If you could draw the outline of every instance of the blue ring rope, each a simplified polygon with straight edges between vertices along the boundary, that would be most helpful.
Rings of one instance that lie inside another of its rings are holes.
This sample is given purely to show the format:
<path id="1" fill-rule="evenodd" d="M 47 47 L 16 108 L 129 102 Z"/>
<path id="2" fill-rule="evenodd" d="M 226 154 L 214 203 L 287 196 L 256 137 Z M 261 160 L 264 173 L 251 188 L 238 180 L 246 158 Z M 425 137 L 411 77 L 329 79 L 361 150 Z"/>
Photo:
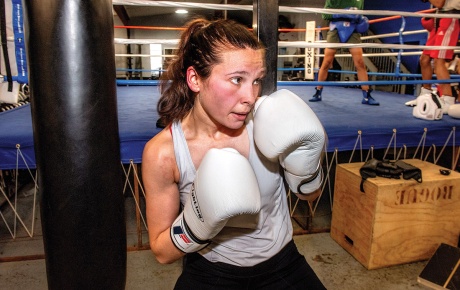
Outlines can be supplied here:
<path id="1" fill-rule="evenodd" d="M 400 73 L 396 76 L 395 73 L 387 72 L 389 73 L 383 72 L 367 72 L 368 75 L 383 76 L 388 76 L 416 78 L 421 78 L 422 76 L 421 74 L 405 73 Z M 353 74 L 357 74 L 357 72 L 356 71 L 334 70 L 328 70 L 329 73 L 334 73 Z M 159 71 L 167 71 L 165 70 L 154 70 L 134 69 L 117 69 L 117 71 L 140 71 L 144 72 Z M 305 68 L 279 68 L 276 70 L 281 71 L 305 71 Z M 450 77 L 454 79 L 456 78 L 460 78 L 460 75 L 456 74 L 451 74 Z M 319 71 L 319 69 L 314 69 L 315 73 Z M 437 78 L 435 74 L 433 74 L 433 78 Z"/>
<path id="2" fill-rule="evenodd" d="M 368 75 L 383 76 L 395 76 L 395 73 L 387 72 L 389 73 L 377 72 L 367 72 Z M 405 73 L 401 73 L 397 76 L 400 77 L 405 77 L 420 78 L 423 76 L 420 74 Z M 329 73 L 334 73 L 353 74 L 357 74 L 357 72 L 355 71 L 335 70 L 328 70 Z M 280 68 L 277 70 L 282 71 L 301 71 L 306 70 L 303 68 L 295 68 L 291 69 L 287 68 Z M 460 75 L 456 74 L 451 74 L 450 77 L 453 78 L 460 78 Z M 433 78 L 437 78 L 435 74 L 433 74 Z M 315 68 L 315 72 L 319 71 Z"/>

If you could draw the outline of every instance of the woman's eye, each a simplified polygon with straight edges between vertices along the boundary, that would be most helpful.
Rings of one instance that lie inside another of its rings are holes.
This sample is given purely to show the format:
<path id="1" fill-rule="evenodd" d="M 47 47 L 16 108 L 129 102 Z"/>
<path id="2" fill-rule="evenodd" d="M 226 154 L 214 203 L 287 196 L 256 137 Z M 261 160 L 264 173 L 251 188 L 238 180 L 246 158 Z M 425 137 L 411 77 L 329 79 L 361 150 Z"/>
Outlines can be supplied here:
<path id="1" fill-rule="evenodd" d="M 235 84 L 239 84 L 241 82 L 242 78 L 240 77 L 234 77 L 236 78 L 232 78 L 231 81 L 231 82 Z"/>
<path id="2" fill-rule="evenodd" d="M 259 85 L 260 84 L 262 80 L 261 79 L 258 79 L 254 80 L 253 84 L 255 85 Z"/>

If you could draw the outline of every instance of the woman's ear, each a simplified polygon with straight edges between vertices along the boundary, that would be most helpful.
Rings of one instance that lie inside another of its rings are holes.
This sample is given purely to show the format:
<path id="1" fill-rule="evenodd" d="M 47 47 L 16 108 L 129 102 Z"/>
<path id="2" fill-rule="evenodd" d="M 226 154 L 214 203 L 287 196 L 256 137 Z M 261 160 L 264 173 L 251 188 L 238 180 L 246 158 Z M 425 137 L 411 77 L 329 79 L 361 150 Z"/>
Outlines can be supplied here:
<path id="1" fill-rule="evenodd" d="M 199 77 L 195 69 L 191 66 L 187 69 L 186 73 L 186 77 L 187 83 L 190 89 L 194 92 L 199 92 L 200 90 L 199 81 Z"/>

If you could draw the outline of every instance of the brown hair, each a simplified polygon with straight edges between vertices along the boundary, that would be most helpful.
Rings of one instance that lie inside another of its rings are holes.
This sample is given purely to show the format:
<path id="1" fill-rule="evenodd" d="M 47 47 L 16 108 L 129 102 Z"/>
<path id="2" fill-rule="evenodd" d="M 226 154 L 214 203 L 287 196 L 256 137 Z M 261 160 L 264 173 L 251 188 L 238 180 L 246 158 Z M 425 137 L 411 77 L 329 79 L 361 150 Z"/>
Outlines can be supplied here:
<path id="1" fill-rule="evenodd" d="M 186 71 L 191 65 L 200 77 L 204 79 L 209 77 L 212 71 L 213 67 L 221 62 L 221 56 L 222 52 L 232 49 L 243 49 L 248 48 L 256 50 L 264 48 L 263 44 L 258 41 L 257 37 L 244 26 L 232 20 L 225 20 L 223 19 L 212 21 L 200 18 L 187 22 L 186 29 L 182 34 L 179 43 L 176 57 L 170 63 L 166 72 L 162 76 L 160 84 L 161 97 L 157 105 L 157 109 L 161 119 L 162 124 L 167 125 L 176 120 L 182 120 L 193 107 L 195 99 L 195 94 L 188 86 L 186 80 Z"/>

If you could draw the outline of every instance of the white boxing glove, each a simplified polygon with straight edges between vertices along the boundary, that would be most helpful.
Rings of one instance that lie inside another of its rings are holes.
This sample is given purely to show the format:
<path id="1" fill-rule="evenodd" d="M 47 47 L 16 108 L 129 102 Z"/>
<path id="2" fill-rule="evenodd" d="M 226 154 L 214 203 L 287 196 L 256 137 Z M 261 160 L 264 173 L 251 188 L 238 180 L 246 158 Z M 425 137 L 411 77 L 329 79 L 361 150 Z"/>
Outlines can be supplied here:
<path id="1" fill-rule="evenodd" d="M 255 174 L 248 160 L 234 149 L 230 148 L 223 149 L 210 149 L 205 155 L 197 172 L 191 192 L 182 212 L 172 224 L 170 234 L 173 242 L 178 249 L 186 253 L 196 252 L 207 246 L 212 238 L 216 236 L 226 224 L 229 219 L 235 216 L 246 214 L 257 214 L 260 210 L 260 192 Z"/>
<path id="2" fill-rule="evenodd" d="M 254 139 L 258 148 L 264 156 L 273 161 L 278 159 L 285 172 L 285 178 L 291 190 L 295 193 L 306 195 L 311 194 L 320 187 L 322 178 L 321 165 L 321 159 L 326 139 L 325 131 L 319 119 L 309 106 L 299 97 L 287 89 L 282 89 L 275 92 L 268 96 L 263 96 L 256 102 L 254 114 Z"/>
<path id="3" fill-rule="evenodd" d="M 448 109 L 448 115 L 453 118 L 460 118 L 460 104 L 452 104 L 454 105 L 450 105 Z"/>

